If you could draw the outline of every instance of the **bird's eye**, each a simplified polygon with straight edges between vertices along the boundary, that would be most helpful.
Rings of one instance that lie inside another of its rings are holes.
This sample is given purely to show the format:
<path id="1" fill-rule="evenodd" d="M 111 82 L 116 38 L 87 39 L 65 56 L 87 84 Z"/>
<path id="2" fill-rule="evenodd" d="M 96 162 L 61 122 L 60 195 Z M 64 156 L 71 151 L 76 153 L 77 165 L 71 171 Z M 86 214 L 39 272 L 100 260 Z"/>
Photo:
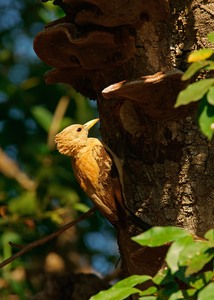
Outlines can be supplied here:
<path id="1" fill-rule="evenodd" d="M 78 129 L 77 127 L 77 132 L 81 132 L 82 130 L 83 129 L 79 127 Z"/>

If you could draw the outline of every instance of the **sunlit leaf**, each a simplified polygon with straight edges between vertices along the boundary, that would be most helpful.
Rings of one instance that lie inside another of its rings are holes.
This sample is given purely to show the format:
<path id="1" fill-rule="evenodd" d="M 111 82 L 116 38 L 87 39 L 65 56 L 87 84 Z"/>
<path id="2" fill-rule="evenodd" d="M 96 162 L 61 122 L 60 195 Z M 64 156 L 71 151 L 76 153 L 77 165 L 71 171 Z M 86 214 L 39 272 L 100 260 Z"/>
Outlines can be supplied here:
<path id="1" fill-rule="evenodd" d="M 50 214 L 50 219 L 55 223 L 60 225 L 62 224 L 64 219 L 63 218 L 59 213 L 57 210 L 51 213 Z"/>
<path id="2" fill-rule="evenodd" d="M 182 291 L 178 291 L 174 293 L 167 299 L 170 300 L 177 300 L 184 299 L 184 297 Z"/>
<path id="3" fill-rule="evenodd" d="M 45 7 L 43 8 L 42 6 L 41 8 L 38 12 L 41 19 L 42 19 L 45 24 L 52 21 L 53 19 L 57 19 L 57 17 L 63 17 L 63 11 L 59 9 L 57 5 L 52 5 L 54 4 L 50 2 L 46 2 L 48 3 L 45 3 Z"/>
<path id="4" fill-rule="evenodd" d="M 201 289 L 211 281 L 214 275 L 213 271 L 209 271 L 202 273 L 191 277 L 193 278 L 190 281 L 190 286 L 198 290 L 200 290 Z"/>
<path id="5" fill-rule="evenodd" d="M 144 297 L 140 297 L 139 300 L 154 300 L 159 299 L 155 296 L 142 296 Z"/>
<path id="6" fill-rule="evenodd" d="M 113 287 L 108 290 L 99 292 L 97 295 L 91 297 L 89 300 L 101 300 L 105 299 L 106 300 L 110 300 L 114 299 L 121 300 L 128 298 L 129 296 L 140 292 L 138 289 L 129 287 L 117 288 L 115 288 Z"/>
<path id="7" fill-rule="evenodd" d="M 143 291 L 141 291 L 140 296 L 152 295 L 153 294 L 157 292 L 157 287 L 153 286 L 152 286 L 147 289 Z"/>
<path id="8" fill-rule="evenodd" d="M 207 94 L 207 101 L 210 103 L 208 104 L 214 105 L 214 85 L 212 86 L 211 86 Z"/>
<path id="9" fill-rule="evenodd" d="M 168 252 L 166 256 L 166 261 L 173 275 L 179 268 L 179 256 L 181 252 L 182 251 L 184 250 L 186 246 L 191 244 L 193 243 L 193 239 L 192 236 L 186 236 L 176 240 L 170 247 Z"/>
<path id="10" fill-rule="evenodd" d="M 209 61 L 209 64 L 203 68 L 206 70 L 214 70 L 214 61 Z"/>
<path id="11" fill-rule="evenodd" d="M 202 68 L 210 64 L 210 61 L 198 61 L 196 62 L 191 64 L 184 74 L 183 75 L 181 79 L 183 80 L 187 80 L 189 79 L 197 72 Z"/>
<path id="12" fill-rule="evenodd" d="M 174 278 L 171 273 L 169 269 L 169 268 L 166 267 L 166 268 L 160 270 L 153 278 L 153 282 L 157 285 L 162 285 L 167 283 L 175 281 L 174 280 Z"/>
<path id="13" fill-rule="evenodd" d="M 201 130 L 206 137 L 210 140 L 211 140 L 214 132 L 213 128 L 214 120 L 214 106 L 209 104 L 206 99 L 205 97 L 200 103 L 198 117 L 198 122 Z"/>
<path id="14" fill-rule="evenodd" d="M 82 203 L 78 202 L 80 203 L 75 203 L 72 207 L 77 211 L 79 211 L 83 213 L 87 212 L 89 209 L 89 208 L 86 204 Z"/>
<path id="15" fill-rule="evenodd" d="M 126 286 L 132 287 L 138 284 L 145 282 L 152 279 L 150 278 L 152 277 L 145 275 L 133 275 L 131 276 L 126 278 L 118 282 L 113 286 L 117 288 L 120 287 L 120 288 L 124 287 L 128 287 Z"/>
<path id="16" fill-rule="evenodd" d="M 198 300 L 213 300 L 214 294 L 214 282 L 212 282 L 208 284 L 204 289 L 199 292 L 198 296 Z"/>
<path id="17" fill-rule="evenodd" d="M 212 32 L 210 32 L 207 37 L 208 37 L 208 41 L 212 43 L 214 43 L 214 31 Z"/>
<path id="18" fill-rule="evenodd" d="M 140 292 L 140 290 L 132 287 L 134 286 L 147 281 L 151 279 L 151 277 L 146 275 L 133 275 L 129 277 L 122 280 L 118 282 L 108 290 L 99 292 L 98 294 L 90 298 L 90 300 L 104 300 L 102 299 L 109 300 L 115 299 L 120 300 L 125 299 L 130 296 L 130 295 L 135 294 Z"/>
<path id="19" fill-rule="evenodd" d="M 183 229 L 176 227 L 171 226 L 167 226 L 165 227 L 154 227 L 143 233 L 137 236 L 132 238 L 133 240 L 139 244 L 144 246 L 155 247 L 160 246 L 178 239 L 184 237 L 188 236 L 191 234 L 189 233 Z"/>
<path id="20" fill-rule="evenodd" d="M 201 49 L 191 53 L 188 58 L 188 62 L 190 63 L 198 61 L 207 59 L 208 58 L 214 54 L 214 50 L 213 49 L 205 48 L 203 49 Z"/>
<path id="21" fill-rule="evenodd" d="M 179 94 L 176 102 L 175 107 L 179 107 L 181 105 L 186 105 L 192 102 L 194 102 L 200 100 L 208 91 L 211 86 L 214 85 L 214 79 L 210 78 L 211 79 L 204 79 L 189 85 L 186 89 L 182 90 Z"/>
<path id="22" fill-rule="evenodd" d="M 212 242 L 214 242 L 214 229 L 211 229 L 207 231 L 204 236 L 205 238 Z"/>
<path id="23" fill-rule="evenodd" d="M 188 275 L 195 273 L 201 270 L 204 266 L 206 264 L 214 257 L 214 252 L 210 247 L 209 243 L 206 241 L 195 241 L 194 244 L 187 245 L 181 253 L 179 257 L 179 262 L 180 266 L 187 266 L 185 274 Z"/>
<path id="24" fill-rule="evenodd" d="M 186 299 L 184 300 L 189 299 L 194 295 L 196 291 L 193 289 L 190 289 L 186 290 L 181 290 L 174 293 L 167 299 L 170 300 L 175 300 Z"/>

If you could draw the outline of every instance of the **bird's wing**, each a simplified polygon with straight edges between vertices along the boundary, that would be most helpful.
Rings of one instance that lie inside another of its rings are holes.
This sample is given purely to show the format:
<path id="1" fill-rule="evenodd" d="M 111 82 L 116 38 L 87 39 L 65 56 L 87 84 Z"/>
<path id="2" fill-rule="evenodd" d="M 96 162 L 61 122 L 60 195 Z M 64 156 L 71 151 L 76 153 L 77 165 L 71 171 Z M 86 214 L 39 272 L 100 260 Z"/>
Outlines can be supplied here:
<path id="1" fill-rule="evenodd" d="M 97 145 L 93 147 L 92 151 L 92 155 L 94 162 L 96 162 L 99 172 L 96 184 L 97 184 L 100 191 L 100 193 L 112 193 L 112 184 L 111 177 L 112 161 L 110 157 L 102 145 Z"/>
<path id="2" fill-rule="evenodd" d="M 112 222 L 117 220 L 116 206 L 114 196 L 113 187 L 113 183 L 111 179 L 111 172 L 112 162 L 110 157 L 100 142 L 95 143 L 94 138 L 86 149 L 77 158 L 73 157 L 72 164 L 75 175 L 81 186 L 88 196 L 106 217 Z"/>
<path id="3" fill-rule="evenodd" d="M 96 193 L 96 197 L 98 197 L 102 202 L 108 210 L 110 209 L 112 217 L 116 220 L 117 218 L 117 211 L 114 194 L 113 187 L 113 182 L 111 177 L 112 161 L 108 153 L 107 153 L 102 145 L 96 145 L 92 150 L 92 156 L 98 167 L 99 172 L 96 185 L 95 187 Z"/>

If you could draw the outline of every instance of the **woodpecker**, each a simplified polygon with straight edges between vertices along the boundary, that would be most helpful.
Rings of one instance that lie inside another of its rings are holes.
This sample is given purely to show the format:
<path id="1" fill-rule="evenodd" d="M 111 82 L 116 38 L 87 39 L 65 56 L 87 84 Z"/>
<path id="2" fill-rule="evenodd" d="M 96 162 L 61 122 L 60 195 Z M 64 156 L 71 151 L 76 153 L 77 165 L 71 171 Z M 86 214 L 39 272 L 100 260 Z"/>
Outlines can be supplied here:
<path id="1" fill-rule="evenodd" d="M 57 144 L 57 148 L 59 152 L 72 158 L 72 165 L 75 176 L 81 187 L 101 213 L 113 224 L 118 221 L 117 206 L 115 200 L 115 196 L 114 181 L 111 176 L 112 164 L 112 159 L 106 151 L 101 141 L 96 138 L 88 138 L 89 129 L 97 123 L 100 119 L 94 119 L 82 125 L 78 124 L 71 125 L 67 127 L 55 136 L 55 143 Z"/>
<path id="2" fill-rule="evenodd" d="M 81 187 L 101 213 L 113 224 L 117 226 L 118 220 L 118 215 L 129 218 L 145 231 L 152 227 L 138 217 L 127 207 L 122 190 L 123 190 L 121 182 L 122 181 L 121 169 L 118 165 L 118 160 L 112 151 L 97 138 L 88 138 L 88 134 L 91 127 L 95 125 L 100 119 L 95 119 L 83 124 L 85 125 L 77 124 L 71 125 L 67 127 L 55 136 L 55 142 L 60 153 L 71 157 L 71 160 L 74 174 Z M 112 176 L 113 161 L 113 157 L 120 180 L 114 176 Z M 112 156 L 112 159 L 105 149 L 106 147 Z"/>

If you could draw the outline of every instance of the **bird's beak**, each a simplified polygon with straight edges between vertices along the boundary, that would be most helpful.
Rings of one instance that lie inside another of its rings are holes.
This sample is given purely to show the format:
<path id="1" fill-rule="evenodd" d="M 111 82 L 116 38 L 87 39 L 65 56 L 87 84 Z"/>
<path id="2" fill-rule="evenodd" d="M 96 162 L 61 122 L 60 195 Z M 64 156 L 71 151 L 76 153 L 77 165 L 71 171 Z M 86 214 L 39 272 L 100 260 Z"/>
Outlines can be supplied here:
<path id="1" fill-rule="evenodd" d="M 90 128 L 94 126 L 99 120 L 99 118 L 91 120 L 84 124 L 84 126 L 86 130 L 90 130 Z"/>

